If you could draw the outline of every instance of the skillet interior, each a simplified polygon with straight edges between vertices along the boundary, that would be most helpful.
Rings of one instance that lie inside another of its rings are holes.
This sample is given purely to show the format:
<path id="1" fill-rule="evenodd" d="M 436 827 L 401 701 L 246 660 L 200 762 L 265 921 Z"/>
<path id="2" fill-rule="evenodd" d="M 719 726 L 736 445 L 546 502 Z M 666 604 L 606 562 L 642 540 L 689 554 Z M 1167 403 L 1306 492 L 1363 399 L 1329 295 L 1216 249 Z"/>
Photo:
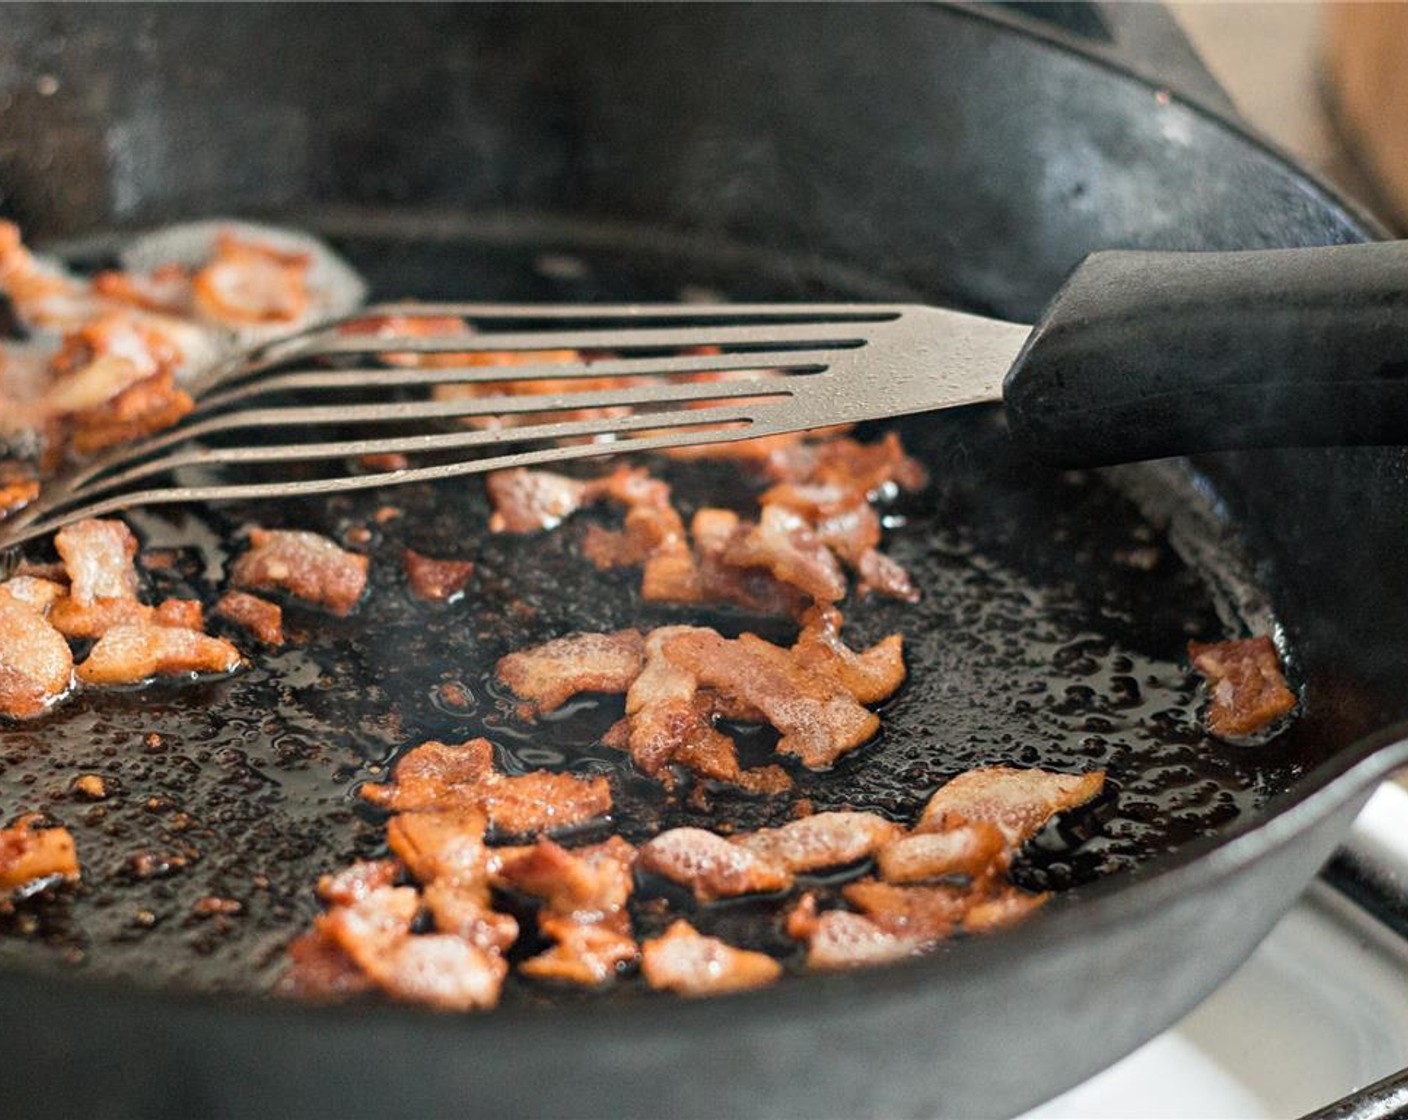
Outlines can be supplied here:
<path id="1" fill-rule="evenodd" d="M 566 632 L 696 621 L 791 641 L 786 622 L 642 604 L 633 574 L 596 574 L 578 552 L 588 514 L 543 537 L 489 536 L 481 484 L 369 491 L 315 502 L 224 508 L 137 520 L 147 546 L 178 546 L 182 563 L 152 576 L 154 595 L 195 595 L 212 604 L 239 525 L 311 526 L 338 538 L 355 526 L 373 526 L 373 592 L 355 617 L 343 621 L 294 607 L 289 624 L 304 636 L 283 652 L 254 654 L 256 669 L 227 682 L 83 694 L 39 722 L 8 730 L 0 757 L 0 804 L 43 811 L 74 829 L 90 880 L 78 894 L 30 903 L 0 925 L 0 961 L 207 990 L 260 992 L 282 966 L 281 946 L 314 912 L 311 883 L 355 854 L 381 854 L 379 821 L 354 795 L 403 749 L 429 738 L 491 737 L 506 768 L 561 767 L 613 777 L 615 829 L 637 843 L 665 827 L 727 820 L 744 829 L 789 820 L 793 798 L 761 799 L 710 789 L 706 809 L 685 798 L 669 799 L 596 740 L 621 713 L 620 700 L 583 701 L 535 729 L 521 723 L 491 677 L 501 654 Z M 973 765 L 1004 764 L 1109 770 L 1113 789 L 1096 807 L 1045 833 L 1014 873 L 1030 889 L 1067 888 L 1142 863 L 1233 822 L 1329 756 L 1327 740 L 1294 728 L 1269 747 L 1227 747 L 1200 733 L 1196 685 L 1184 667 L 1184 643 L 1271 625 L 1243 562 L 1213 517 L 1178 516 L 1178 555 L 1164 524 L 1183 499 L 1167 490 L 1164 473 L 1134 467 L 1117 476 L 1037 473 L 1009 461 L 996 411 L 975 410 L 910 423 L 905 442 L 933 473 L 929 491 L 893 504 L 889 549 L 926 592 L 918 608 L 879 600 L 848 606 L 848 635 L 868 643 L 897 630 L 906 635 L 910 682 L 886 707 L 883 737 L 823 776 L 797 770 L 797 791 L 818 809 L 863 808 L 911 822 L 936 785 Z M 370 275 L 375 295 L 492 299 L 670 299 L 699 286 L 734 299 L 854 296 L 813 268 L 764 260 L 753 275 L 667 252 L 642 253 L 618 235 L 615 253 L 587 255 L 545 230 L 524 245 L 484 244 L 485 238 L 396 239 L 383 221 L 381 235 L 344 238 L 336 244 Z M 466 601 L 432 608 L 406 593 L 398 556 L 405 545 L 433 556 L 473 557 L 479 566 Z M 696 915 L 705 928 L 801 962 L 770 905 L 729 904 Z M 732 467 L 664 466 L 686 516 L 701 503 L 750 507 L 752 488 Z M 67 789 L 78 773 L 100 773 L 118 793 L 95 806 Z M 241 903 L 239 918 L 200 919 L 192 906 L 209 894 Z M 669 914 L 645 903 L 636 917 L 648 931 L 689 905 L 673 895 Z M 742 740 L 746 754 L 766 760 L 771 740 L 757 733 Z M 545 1003 L 564 995 L 525 985 L 510 997 Z M 406 515 L 377 528 L 372 513 L 390 503 Z M 445 702 L 446 681 L 468 690 L 467 707 Z M 98 264 L 104 248 L 90 241 L 76 255 Z M 1151 523 L 1125 494 L 1144 498 L 1160 524 Z"/>
<path id="2" fill-rule="evenodd" d="M 1376 236 L 1375 225 L 1239 127 L 1079 50 L 1017 31 L 980 11 L 924 5 L 440 7 L 328 6 L 8 6 L 0 49 L 0 205 L 34 234 L 53 237 L 230 211 L 269 215 L 316 204 L 354 207 L 353 230 L 384 205 L 439 205 L 426 229 L 452 228 L 466 214 L 551 211 L 596 228 L 667 227 L 707 245 L 744 241 L 789 262 L 775 293 L 820 294 L 807 280 L 825 260 L 829 287 L 872 299 L 917 295 L 1021 318 L 1034 315 L 1080 256 L 1101 247 L 1208 248 L 1319 244 Z M 1408 463 L 1399 451 L 1231 455 L 1199 465 L 1247 539 L 1296 657 L 1309 704 L 1298 734 L 1319 740 L 1332 761 L 1267 803 L 1276 818 L 1226 844 L 1198 842 L 1142 873 L 1086 889 L 1064 913 L 913 967 L 820 979 L 751 998 L 688 1006 L 641 1000 L 630 1016 L 491 1017 L 449 1021 L 385 1009 L 372 1016 L 144 997 L 22 971 L 0 973 L 0 1021 L 25 1047 L 26 1077 L 5 1098 L 14 1115 L 353 1112 L 588 1111 L 633 1115 L 997 1114 L 1018 1111 L 1104 1066 L 1174 1020 L 1237 964 L 1330 852 L 1361 787 L 1390 760 L 1350 766 L 1394 735 L 1368 736 L 1408 713 L 1408 552 L 1401 547 Z"/>

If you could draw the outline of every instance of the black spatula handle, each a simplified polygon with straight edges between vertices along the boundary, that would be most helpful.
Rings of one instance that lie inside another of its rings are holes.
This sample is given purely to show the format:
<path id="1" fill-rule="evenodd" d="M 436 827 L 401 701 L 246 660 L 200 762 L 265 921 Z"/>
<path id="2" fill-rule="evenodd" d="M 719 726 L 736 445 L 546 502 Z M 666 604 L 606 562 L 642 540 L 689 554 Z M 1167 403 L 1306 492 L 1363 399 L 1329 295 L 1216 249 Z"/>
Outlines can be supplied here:
<path id="1" fill-rule="evenodd" d="M 1025 449 L 1051 462 L 1072 467 L 1248 447 L 1408 443 L 1408 241 L 1317 248 L 1205 253 L 1103 252 L 1088 257 L 1059 292 L 1007 377 L 1004 394 L 1011 431 Z"/>

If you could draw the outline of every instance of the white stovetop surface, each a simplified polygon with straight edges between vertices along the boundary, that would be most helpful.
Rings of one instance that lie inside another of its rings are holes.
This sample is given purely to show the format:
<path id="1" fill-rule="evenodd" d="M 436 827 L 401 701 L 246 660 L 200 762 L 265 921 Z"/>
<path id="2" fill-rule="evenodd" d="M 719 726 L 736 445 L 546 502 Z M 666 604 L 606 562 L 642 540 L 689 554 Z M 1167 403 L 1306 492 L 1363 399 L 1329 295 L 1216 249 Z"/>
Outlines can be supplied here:
<path id="1" fill-rule="evenodd" d="M 1084 1084 L 1027 1114 L 1022 1120 L 1183 1118 L 1241 1120 L 1299 1117 L 1408 1066 L 1408 946 L 1341 899 L 1330 887 L 1315 885 L 1234 976 L 1175 1027 Z M 1356 832 L 1380 849 L 1393 848 L 1408 856 L 1408 792 L 1387 785 L 1376 794 L 1357 823 Z"/>

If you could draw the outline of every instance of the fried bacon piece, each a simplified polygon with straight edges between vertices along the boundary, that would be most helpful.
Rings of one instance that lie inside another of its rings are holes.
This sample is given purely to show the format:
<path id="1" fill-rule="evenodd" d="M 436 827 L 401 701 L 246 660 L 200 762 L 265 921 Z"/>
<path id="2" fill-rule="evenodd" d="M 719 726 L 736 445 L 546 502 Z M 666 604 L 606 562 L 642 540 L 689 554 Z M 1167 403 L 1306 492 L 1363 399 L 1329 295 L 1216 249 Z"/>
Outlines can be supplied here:
<path id="1" fill-rule="evenodd" d="M 327 903 L 339 905 L 351 905 L 361 900 L 374 890 L 393 886 L 403 867 L 394 859 L 375 860 L 359 861 L 338 872 L 320 877 L 316 888 L 318 896 Z"/>
<path id="2" fill-rule="evenodd" d="M 896 825 L 872 813 L 840 811 L 818 813 L 773 829 L 766 829 L 733 837 L 731 842 L 764 859 L 798 873 L 843 866 L 865 858 L 900 836 L 902 830 Z"/>
<path id="3" fill-rule="evenodd" d="M 47 615 L 54 604 L 67 596 L 67 586 L 57 581 L 34 575 L 18 575 L 0 584 L 0 595 L 6 595 L 33 608 L 42 615 Z"/>
<path id="4" fill-rule="evenodd" d="M 194 311 L 190 272 L 182 265 L 173 263 L 161 266 L 146 274 L 112 271 L 100 272 L 93 277 L 92 284 L 93 290 L 104 299 L 148 311 L 166 315 L 189 315 Z"/>
<path id="5" fill-rule="evenodd" d="M 760 987 L 775 982 L 783 971 L 779 963 L 767 954 L 735 948 L 716 938 L 703 936 L 686 921 L 680 919 L 671 924 L 662 937 L 645 941 L 642 946 L 642 972 L 651 987 L 691 997 L 708 996 Z"/>
<path id="6" fill-rule="evenodd" d="M 879 727 L 879 718 L 858 703 L 854 697 L 830 680 L 801 665 L 785 650 L 748 633 L 729 641 L 710 629 L 680 628 L 664 641 L 664 653 L 670 662 L 692 675 L 700 685 L 713 689 L 727 699 L 761 713 L 781 734 L 777 749 L 780 753 L 796 755 L 807 766 L 816 770 L 833 764 L 840 756 L 872 738 Z"/>
<path id="7" fill-rule="evenodd" d="M 366 586 L 369 561 L 365 556 L 343 550 L 326 537 L 302 530 L 267 530 L 256 528 L 249 533 L 251 548 L 235 560 L 232 570 L 232 582 L 239 588 L 256 590 L 281 589 L 302 600 L 320 605 L 339 616 L 346 616 L 359 600 Z"/>
<path id="8" fill-rule="evenodd" d="M 100 598 L 82 606 L 71 596 L 64 595 L 56 599 L 49 610 L 49 622 L 68 638 L 100 638 L 115 626 L 164 626 L 200 630 L 204 625 L 203 611 L 199 601 L 168 599 L 155 608 L 130 598 Z"/>
<path id="9" fill-rule="evenodd" d="M 201 315 L 223 325 L 233 327 L 267 324 L 288 324 L 296 322 L 307 313 L 310 303 L 308 274 L 312 261 L 307 252 L 285 252 L 261 243 L 243 240 L 226 230 L 217 235 L 214 255 L 191 281 L 195 307 Z"/>
<path id="10" fill-rule="evenodd" d="M 944 886 L 899 886 L 868 878 L 848 883 L 842 890 L 842 896 L 885 932 L 929 943 L 946 938 L 960 926 L 967 911 L 985 895 L 965 888 Z"/>
<path id="11" fill-rule="evenodd" d="M 113 626 L 105 632 L 76 670 L 77 678 L 86 685 L 116 685 L 135 684 L 153 677 L 188 673 L 227 674 L 240 667 L 242 660 L 238 650 L 227 641 L 185 627 L 139 623 Z"/>
<path id="12" fill-rule="evenodd" d="M 486 477 L 486 486 L 494 511 L 488 524 L 491 531 L 519 533 L 550 529 L 591 501 L 591 486 L 586 482 L 553 472 L 519 468 L 491 473 Z"/>
<path id="13" fill-rule="evenodd" d="M 643 869 L 690 888 L 698 900 L 706 902 L 721 898 L 748 894 L 777 892 L 791 888 L 793 873 L 784 865 L 705 830 L 696 828 L 675 828 L 659 834 L 638 850 L 638 865 Z"/>
<path id="14" fill-rule="evenodd" d="M 40 491 L 40 484 L 36 479 L 21 478 L 0 482 L 0 520 L 22 509 L 38 498 Z"/>
<path id="15" fill-rule="evenodd" d="M 539 918 L 540 932 L 556 942 L 551 948 L 523 962 L 519 967 L 520 973 L 535 979 L 556 981 L 587 986 L 598 986 L 613 978 L 640 958 L 640 948 L 628 931 L 628 923 L 582 923 L 553 913 Z"/>
<path id="16" fill-rule="evenodd" d="M 639 950 L 630 932 L 630 919 L 625 907 L 632 890 L 635 849 L 618 836 L 603 843 L 569 851 L 549 840 L 541 840 L 535 845 L 501 861 L 495 881 L 543 899 L 539 920 L 539 931 L 555 941 L 553 947 L 521 964 L 520 972 L 531 977 L 590 986 L 603 984 L 639 958 Z"/>
<path id="17" fill-rule="evenodd" d="M 473 575 L 475 568 L 473 561 L 438 560 L 423 555 L 407 547 L 402 554 L 403 564 L 411 590 L 417 597 L 432 601 L 453 601 L 459 597 Z"/>
<path id="18" fill-rule="evenodd" d="M 807 892 L 786 916 L 785 929 L 790 938 L 808 943 L 807 966 L 810 970 L 827 971 L 887 963 L 922 953 L 930 944 L 917 938 L 887 931 L 862 914 L 836 909 L 818 912 L 815 896 Z"/>
<path id="19" fill-rule="evenodd" d="M 916 833 L 895 839 L 880 849 L 876 858 L 878 870 L 883 881 L 894 884 L 908 884 L 954 876 L 964 876 L 976 881 L 1006 869 L 1012 852 L 1001 829 L 984 820 L 939 832 Z"/>
<path id="20" fill-rule="evenodd" d="M 114 598 L 135 599 L 138 585 L 136 572 L 133 562 L 137 549 L 137 540 L 121 521 L 88 519 L 66 526 L 55 535 L 54 544 L 65 565 L 70 581 L 70 597 L 80 606 L 88 606 L 98 599 Z"/>
<path id="21" fill-rule="evenodd" d="M 420 903 L 416 890 L 405 887 L 381 887 L 370 891 L 350 905 L 336 906 L 315 920 L 315 932 L 337 946 L 375 986 L 392 998 L 449 1010 L 468 1010 L 495 1006 L 508 965 L 499 954 L 486 951 L 453 934 L 412 935 L 410 928 Z"/>
<path id="22" fill-rule="evenodd" d="M 799 665 L 831 680 L 850 693 L 862 704 L 878 703 L 892 695 L 904 681 L 906 673 L 903 657 L 903 640 L 900 634 L 890 635 L 869 649 L 858 653 L 846 646 L 840 638 L 842 615 L 833 607 L 819 605 L 810 609 L 803 617 L 803 625 L 792 651 L 794 659 Z"/>
<path id="23" fill-rule="evenodd" d="M 496 665 L 496 675 L 519 697 L 530 702 L 537 712 L 552 712 L 574 695 L 584 692 L 625 693 L 641 672 L 644 661 L 645 638 L 634 629 L 603 634 L 584 633 L 551 640 L 541 645 L 506 655 Z"/>
<path id="24" fill-rule="evenodd" d="M 483 840 L 487 822 L 483 813 L 475 811 L 454 814 L 413 812 L 400 814 L 387 823 L 388 845 L 422 885 L 426 904 L 439 931 L 461 937 L 483 951 L 497 953 L 505 952 L 518 936 L 518 924 L 512 916 L 492 910 L 490 890 L 490 854 Z"/>
<path id="25" fill-rule="evenodd" d="M 657 597 L 663 601 L 694 601 L 731 603 L 760 614 L 794 616 L 800 613 L 804 604 L 803 597 L 798 589 L 777 579 L 767 569 L 742 567 L 728 561 L 727 556 L 733 541 L 749 533 L 750 527 L 742 523 L 737 514 L 725 509 L 704 508 L 697 511 L 691 523 L 691 533 L 694 542 L 696 575 L 694 585 L 676 589 L 660 588 Z"/>
<path id="26" fill-rule="evenodd" d="M 12 826 L 0 830 L 0 902 L 8 895 L 27 895 L 57 882 L 78 882 L 80 873 L 74 837 L 66 828 L 35 828 L 41 817 L 35 813 L 20 817 Z"/>
<path id="27" fill-rule="evenodd" d="M 640 770 L 655 776 L 672 764 L 680 764 L 704 776 L 718 780 L 736 780 L 740 773 L 736 750 L 732 741 L 712 725 L 712 707 L 708 698 L 699 696 L 696 678 L 675 664 L 666 651 L 666 643 L 676 635 L 689 632 L 692 628 L 670 627 L 655 630 L 646 638 L 644 667 L 630 687 L 626 699 L 626 746 Z"/>
<path id="28" fill-rule="evenodd" d="M 73 678 L 73 659 L 67 643 L 59 632 L 46 621 L 40 609 L 8 590 L 8 584 L 0 587 L 0 714 L 15 718 L 29 718 L 42 714 L 70 689 Z"/>
<path id="29" fill-rule="evenodd" d="M 510 833 L 535 833 L 577 825 L 608 812 L 611 806 L 610 788 L 604 777 L 585 779 L 568 774 L 536 771 L 520 776 L 504 776 L 493 769 L 493 746 L 482 737 L 454 747 L 434 740 L 412 749 L 395 764 L 392 783 L 362 785 L 361 796 L 372 804 L 398 812 L 415 811 L 454 813 L 482 812 L 494 827 Z"/>
<path id="30" fill-rule="evenodd" d="M 793 586 L 816 602 L 831 603 L 844 598 L 847 588 L 845 578 L 833 554 L 820 539 L 806 520 L 781 505 L 764 505 L 758 523 L 733 536 L 723 552 L 723 561 L 734 568 L 764 568 L 779 582 Z"/>
<path id="31" fill-rule="evenodd" d="M 915 832 L 944 832 L 981 822 L 991 824 L 1001 831 L 1009 847 L 1016 848 L 1032 838 L 1053 814 L 1076 808 L 1097 796 L 1104 787 L 1105 773 L 1102 769 L 1081 775 L 1060 774 L 1038 769 L 992 767 L 972 770 L 959 775 L 943 786 L 929 799 Z"/>
<path id="32" fill-rule="evenodd" d="M 873 496 L 880 496 L 893 489 L 912 491 L 924 487 L 927 477 L 922 465 L 905 454 L 897 434 L 889 431 L 877 442 L 867 445 L 849 438 L 839 438 L 784 446 L 769 457 L 764 466 L 765 473 L 776 481 L 818 485 L 831 485 Z"/>
<path id="33" fill-rule="evenodd" d="M 316 928 L 294 939 L 287 947 L 288 967 L 275 984 L 276 994 L 314 1002 L 338 1002 L 375 990 L 374 982 L 361 971 L 353 960 L 337 943 Z"/>
<path id="34" fill-rule="evenodd" d="M 281 646 L 285 641 L 282 625 L 282 610 L 279 605 L 246 592 L 230 591 L 224 594 L 216 604 L 214 613 L 241 626 L 258 640 L 268 645 Z"/>
<path id="35" fill-rule="evenodd" d="M 1190 641 L 1188 649 L 1192 665 L 1208 682 L 1210 701 L 1207 713 L 1207 725 L 1212 734 L 1222 738 L 1239 739 L 1258 733 L 1291 711 L 1296 705 L 1296 696 L 1286 685 L 1275 647 L 1268 636 L 1206 644 Z"/>
<path id="36" fill-rule="evenodd" d="M 1050 893 L 1030 894 L 1010 885 L 1004 885 L 983 897 L 968 908 L 963 919 L 964 932 L 975 934 L 983 933 L 1017 924 L 1050 899 Z"/>
<path id="37" fill-rule="evenodd" d="M 80 455 L 90 455 L 100 450 L 169 428 L 195 408 L 195 402 L 188 392 L 177 386 L 172 371 L 161 371 L 128 386 L 101 404 L 69 415 L 65 419 L 69 427 L 69 446 Z"/>

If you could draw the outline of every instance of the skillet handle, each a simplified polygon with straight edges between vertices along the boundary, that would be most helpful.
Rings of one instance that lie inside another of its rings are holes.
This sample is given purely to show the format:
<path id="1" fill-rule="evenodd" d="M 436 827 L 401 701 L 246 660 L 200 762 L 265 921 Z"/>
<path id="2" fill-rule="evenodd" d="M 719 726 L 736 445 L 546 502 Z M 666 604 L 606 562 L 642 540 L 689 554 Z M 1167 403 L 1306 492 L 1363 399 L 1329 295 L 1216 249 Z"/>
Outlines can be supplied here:
<path id="1" fill-rule="evenodd" d="M 1408 242 L 1381 242 L 1318 248 L 1194 253 L 1119 251 L 1092 254 L 1071 276 L 1034 330 L 1006 380 L 1004 395 L 1012 435 L 1028 452 L 1060 466 L 1086 466 L 1247 447 L 1408 443 Z"/>

